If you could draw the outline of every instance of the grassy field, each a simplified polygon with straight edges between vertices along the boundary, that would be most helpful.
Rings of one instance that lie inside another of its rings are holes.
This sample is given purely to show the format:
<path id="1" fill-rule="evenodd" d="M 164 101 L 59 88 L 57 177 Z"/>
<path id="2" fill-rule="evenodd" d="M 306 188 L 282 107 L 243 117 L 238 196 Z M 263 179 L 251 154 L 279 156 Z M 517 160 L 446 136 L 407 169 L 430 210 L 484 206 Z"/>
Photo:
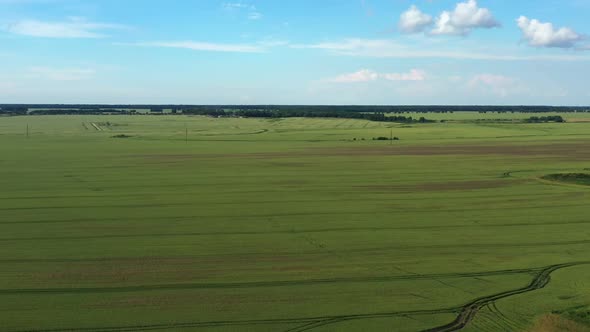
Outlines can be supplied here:
<path id="1" fill-rule="evenodd" d="M 407 125 L 346 119 L 237 119 L 178 116 L 33 116 L 0 118 L 0 321 L 1 331 L 318 331 L 490 331 L 560 331 L 564 325 L 576 331 L 587 331 L 590 323 L 590 187 L 541 179 L 547 174 L 590 173 L 590 114 L 564 114 L 567 123 L 540 124 L 475 122 L 479 119 L 527 118 L 536 114 L 481 114 L 475 113 L 422 115 L 449 122 Z M 392 134 L 402 139 L 394 142 L 371 140 Z"/>

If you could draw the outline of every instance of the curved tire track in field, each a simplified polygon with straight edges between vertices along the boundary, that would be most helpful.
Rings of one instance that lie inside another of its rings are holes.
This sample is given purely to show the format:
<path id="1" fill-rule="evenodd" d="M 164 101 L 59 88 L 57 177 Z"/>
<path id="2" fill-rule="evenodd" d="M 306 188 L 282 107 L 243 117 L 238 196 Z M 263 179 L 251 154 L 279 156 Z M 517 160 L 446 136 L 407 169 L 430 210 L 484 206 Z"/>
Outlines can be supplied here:
<path id="1" fill-rule="evenodd" d="M 586 264 L 590 264 L 590 262 L 576 262 L 554 265 L 540 269 L 530 284 L 525 287 L 478 298 L 468 303 L 461 307 L 447 309 L 443 309 L 439 311 L 434 310 L 430 314 L 454 312 L 460 312 L 454 321 L 445 325 L 425 330 L 422 332 L 447 332 L 460 330 L 467 326 L 475 317 L 479 310 L 488 305 L 492 304 L 501 299 L 533 291 L 544 288 L 550 281 L 551 274 L 556 271 L 565 268 Z M 299 332 L 308 331 L 323 326 L 346 321 L 371 318 L 403 316 L 409 316 L 413 313 L 404 313 L 398 312 L 387 315 L 375 316 L 343 316 L 310 323 L 285 331 L 286 332 Z M 412 314 L 426 314 L 427 311 L 415 312 Z"/>
<path id="2" fill-rule="evenodd" d="M 14 331 L 15 332 L 114 332 L 147 331 L 194 328 L 229 327 L 267 325 L 304 324 L 286 331 L 293 332 L 310 330 L 316 327 L 349 320 L 384 318 L 410 316 L 439 314 L 456 312 L 458 308 L 451 308 L 449 309 L 421 310 L 411 311 L 350 315 L 340 316 L 323 316 L 303 318 L 270 319 L 248 320 L 224 321 L 196 322 L 140 325 L 132 326 L 91 327 L 71 328 L 43 329 L 33 329 Z"/>
<path id="3" fill-rule="evenodd" d="M 539 269 L 529 269 L 521 271 L 536 271 L 537 273 L 529 285 L 525 287 L 478 298 L 462 306 L 438 309 L 363 314 L 309 317 L 304 318 L 270 319 L 251 320 L 219 321 L 178 323 L 145 325 L 127 326 L 95 327 L 51 329 L 35 329 L 23 330 L 18 332 L 72 332 L 76 331 L 93 332 L 113 332 L 144 331 L 173 329 L 240 326 L 302 324 L 284 331 L 288 332 L 298 332 L 309 331 L 319 327 L 354 320 L 419 316 L 426 315 L 459 313 L 454 321 L 446 325 L 425 330 L 422 332 L 437 332 L 458 331 L 467 326 L 475 317 L 479 310 L 502 299 L 541 289 L 548 285 L 551 279 L 551 274 L 560 269 L 582 265 L 590 263 L 587 261 L 558 264 Z"/>
<path id="4" fill-rule="evenodd" d="M 457 331 L 462 329 L 468 325 L 475 317 L 480 309 L 501 299 L 502 299 L 541 289 L 548 285 L 551 279 L 551 274 L 556 271 L 565 268 L 586 264 L 590 264 L 590 262 L 578 262 L 576 263 L 567 263 L 550 266 L 543 269 L 537 274 L 528 286 L 518 289 L 507 291 L 484 297 L 478 298 L 463 306 L 460 313 L 454 321 L 446 325 L 424 330 L 424 332 L 442 332 Z"/>
<path id="5" fill-rule="evenodd" d="M 261 281 L 226 283 L 185 283 L 142 285 L 111 287 L 82 287 L 52 288 L 32 288 L 10 289 L 0 289 L 0 295 L 49 294 L 103 293 L 124 293 L 169 290 L 212 289 L 232 289 L 251 288 L 317 285 L 326 284 L 351 283 L 386 282 L 409 280 L 430 280 L 458 278 L 473 278 L 491 276 L 522 274 L 532 274 L 537 273 L 543 269 L 536 268 L 531 269 L 517 269 L 477 272 L 451 273 L 425 274 L 402 275 L 367 277 L 330 278 L 320 279 L 289 280 Z"/>

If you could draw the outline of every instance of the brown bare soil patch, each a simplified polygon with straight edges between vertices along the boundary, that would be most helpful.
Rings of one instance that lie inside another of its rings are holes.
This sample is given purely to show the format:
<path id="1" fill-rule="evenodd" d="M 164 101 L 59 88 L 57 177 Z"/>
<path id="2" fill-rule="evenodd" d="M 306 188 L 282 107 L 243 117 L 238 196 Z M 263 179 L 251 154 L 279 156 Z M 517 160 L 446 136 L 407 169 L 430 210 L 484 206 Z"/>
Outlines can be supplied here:
<path id="1" fill-rule="evenodd" d="M 581 324 L 576 322 L 554 314 L 543 315 L 536 323 L 528 332 L 590 332 L 590 327 Z"/>

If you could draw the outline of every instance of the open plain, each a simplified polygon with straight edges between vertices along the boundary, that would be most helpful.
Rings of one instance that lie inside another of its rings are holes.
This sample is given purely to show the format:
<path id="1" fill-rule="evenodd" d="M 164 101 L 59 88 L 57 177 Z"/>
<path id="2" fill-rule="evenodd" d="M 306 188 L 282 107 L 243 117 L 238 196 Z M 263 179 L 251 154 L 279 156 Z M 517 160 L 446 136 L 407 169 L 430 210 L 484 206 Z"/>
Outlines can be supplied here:
<path id="1" fill-rule="evenodd" d="M 532 114 L 482 114 L 475 112 L 424 115 L 437 123 L 401 124 L 349 119 L 298 118 L 276 119 L 220 118 L 197 116 L 30 116 L 0 117 L 0 320 L 2 331 L 278 331 L 560 331 L 565 326 L 573 331 L 588 331 L 590 324 L 590 187 L 581 183 L 552 181 L 547 174 L 590 173 L 590 113 L 562 113 L 566 123 L 520 123 Z M 372 138 L 394 134 L 400 141 L 377 141 Z"/>

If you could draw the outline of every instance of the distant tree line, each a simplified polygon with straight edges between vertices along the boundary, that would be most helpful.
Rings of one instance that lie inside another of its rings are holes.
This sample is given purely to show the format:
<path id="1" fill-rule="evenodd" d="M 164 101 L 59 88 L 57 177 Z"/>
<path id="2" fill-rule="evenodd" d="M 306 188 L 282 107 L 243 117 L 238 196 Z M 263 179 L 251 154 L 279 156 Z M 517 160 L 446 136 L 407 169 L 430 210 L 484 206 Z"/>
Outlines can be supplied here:
<path id="1" fill-rule="evenodd" d="M 1 108 L 0 109 L 0 115 L 15 115 L 13 116 L 20 115 L 27 115 L 28 109 L 29 108 L 23 107 L 18 107 L 6 106 Z"/>
<path id="2" fill-rule="evenodd" d="M 561 117 L 563 116 L 543 116 L 539 117 L 535 116 L 529 118 L 525 120 L 525 122 L 532 123 L 538 123 L 555 122 L 562 123 L 566 121 Z"/>
<path id="3" fill-rule="evenodd" d="M 300 111 L 331 112 L 336 111 L 340 112 L 393 113 L 443 113 L 466 112 L 479 112 L 484 113 L 488 112 L 505 113 L 538 113 L 561 112 L 590 112 L 590 106 L 586 107 L 558 106 L 455 106 L 451 105 L 429 106 L 412 105 L 408 106 L 401 105 L 395 106 L 362 106 L 348 105 L 336 106 L 314 105 L 288 106 L 290 105 L 217 105 L 213 106 L 201 105 L 202 106 L 179 107 L 185 110 L 235 110 L 280 111 Z M 168 109 L 173 107 L 164 107 Z"/>
<path id="4" fill-rule="evenodd" d="M 449 105 L 424 105 L 370 106 L 347 105 L 337 106 L 315 105 L 136 105 L 126 104 L 112 105 L 88 104 L 0 104 L 0 112 L 5 113 L 32 109 L 57 110 L 75 112 L 113 112 L 118 109 L 120 113 L 136 109 L 150 109 L 155 111 L 167 109 L 179 112 L 192 111 L 206 111 L 210 112 L 222 110 L 227 111 L 267 111 L 330 112 L 377 113 L 443 113 L 464 112 L 468 111 L 485 113 L 489 112 L 504 113 L 528 113 L 590 112 L 590 106 L 495 106 L 477 105 L 469 106 L 461 105 L 457 106 Z"/>
<path id="5" fill-rule="evenodd" d="M 476 112 L 485 113 L 489 112 L 504 113 L 544 113 L 575 112 L 590 112 L 590 106 L 586 107 L 556 106 L 454 106 L 450 105 L 432 106 L 363 106 L 345 105 L 339 106 L 309 105 L 296 106 L 282 105 L 217 105 L 213 106 L 202 105 L 200 106 L 181 107 L 175 106 L 164 108 L 171 108 L 175 107 L 185 110 L 195 111 L 231 110 L 236 111 L 240 110 L 247 111 L 295 111 L 304 112 L 308 111 L 313 112 L 344 112 L 367 113 L 443 113 L 466 112 Z"/>
<path id="6" fill-rule="evenodd" d="M 28 111 L 28 115 L 120 115 L 133 114 L 133 111 L 122 110 L 112 109 L 84 108 L 82 109 L 39 109 Z"/>
<path id="7" fill-rule="evenodd" d="M 490 112 L 503 113 L 581 112 L 590 112 L 590 107 L 522 106 L 353 106 L 334 106 L 312 105 L 300 106 L 278 105 L 31 105 L 21 104 L 19 105 L 0 105 L 0 115 L 16 116 L 21 115 L 126 115 L 142 114 L 135 109 L 148 109 L 150 115 L 177 114 L 201 115 L 217 117 L 279 118 L 299 117 L 314 118 L 337 118 L 360 119 L 372 121 L 404 123 L 422 123 L 435 122 L 424 117 L 416 118 L 400 115 L 406 113 L 447 113 L 473 111 L 484 113 Z M 564 122 L 563 118 L 556 116 L 549 116 L 545 117 L 532 117 L 524 121 L 531 123 L 542 122 Z M 170 114 L 164 111 L 170 109 Z"/>
<path id="8" fill-rule="evenodd" d="M 266 110 L 254 109 L 221 109 L 210 107 L 201 107 L 190 109 L 172 109 L 171 114 L 179 114 L 198 115 L 218 117 L 272 118 L 289 118 L 294 117 L 317 118 L 332 118 L 355 119 L 362 119 L 371 121 L 405 123 L 424 123 L 435 122 L 422 117 L 416 119 L 410 116 L 390 115 L 380 112 L 376 113 L 366 112 L 358 112 L 331 110 L 297 109 Z M 136 114 L 136 110 L 124 109 L 109 109 L 87 107 L 83 108 L 68 108 L 34 109 L 29 111 L 25 108 L 18 108 L 18 114 L 14 109 L 6 110 L 2 109 L 2 114 L 9 115 L 101 115 L 131 115 Z M 151 108 L 149 114 L 156 115 L 164 114 L 164 108 Z"/>
<path id="9" fill-rule="evenodd" d="M 293 117 L 316 118 L 333 118 L 362 119 L 371 121 L 405 123 L 422 123 L 435 122 L 422 117 L 416 119 L 404 116 L 391 116 L 384 113 L 367 113 L 343 111 L 311 110 L 286 109 L 280 110 L 233 110 L 199 109 L 193 109 L 189 110 L 184 110 L 182 114 L 203 115 L 221 117 L 236 117 L 259 118 L 289 118 Z"/>

